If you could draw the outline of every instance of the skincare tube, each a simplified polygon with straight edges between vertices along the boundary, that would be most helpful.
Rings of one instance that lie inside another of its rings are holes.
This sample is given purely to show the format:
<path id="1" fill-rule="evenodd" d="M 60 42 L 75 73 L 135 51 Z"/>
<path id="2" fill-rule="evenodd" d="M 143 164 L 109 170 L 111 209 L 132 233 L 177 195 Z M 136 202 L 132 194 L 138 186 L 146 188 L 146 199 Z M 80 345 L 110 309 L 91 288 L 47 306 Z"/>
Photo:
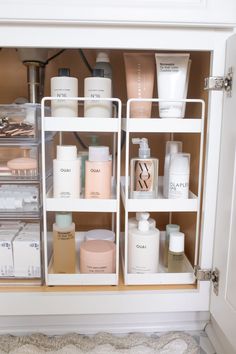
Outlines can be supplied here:
<path id="1" fill-rule="evenodd" d="M 183 107 L 185 106 L 183 102 L 173 102 L 177 100 L 185 99 L 187 95 L 187 90 L 186 86 L 188 78 L 188 74 L 189 58 L 190 54 L 186 53 L 181 54 L 179 53 L 159 53 L 155 55 L 156 61 L 157 77 L 158 97 L 161 99 L 170 99 L 170 101 L 162 102 L 159 103 L 159 114 L 161 118 L 183 118 L 185 109 Z"/>
<path id="2" fill-rule="evenodd" d="M 124 53 L 124 58 L 126 75 L 127 95 L 128 99 L 134 98 L 138 98 L 143 99 L 147 98 L 152 99 L 153 95 L 155 64 L 153 54 L 147 53 Z M 152 102 L 132 102 L 130 108 L 130 118 L 150 118 L 151 114 Z"/>

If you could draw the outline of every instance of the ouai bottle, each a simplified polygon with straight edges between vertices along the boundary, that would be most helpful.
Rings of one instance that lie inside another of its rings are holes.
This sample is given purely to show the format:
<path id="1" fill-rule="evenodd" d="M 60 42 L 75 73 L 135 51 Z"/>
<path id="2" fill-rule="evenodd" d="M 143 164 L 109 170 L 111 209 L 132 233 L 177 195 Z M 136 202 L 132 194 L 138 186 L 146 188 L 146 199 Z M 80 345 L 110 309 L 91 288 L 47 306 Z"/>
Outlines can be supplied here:
<path id="1" fill-rule="evenodd" d="M 185 236 L 184 233 L 180 232 L 171 232 L 170 235 L 169 247 L 168 258 L 168 272 L 172 273 L 176 273 L 183 272 L 184 270 L 183 265 L 184 267 L 184 240 Z"/>
<path id="2" fill-rule="evenodd" d="M 142 219 L 138 223 L 138 227 L 129 229 L 128 238 L 128 273 L 138 273 L 142 274 L 147 273 L 154 273 L 158 272 L 159 258 L 159 253 L 160 231 L 156 228 L 151 227 L 148 220 L 149 216 L 149 213 L 143 213 Z"/>
<path id="3" fill-rule="evenodd" d="M 67 273 L 65 274 L 75 273 L 76 269 L 76 254 L 75 231 L 75 225 L 72 221 L 72 213 L 66 212 L 62 212 L 60 213 L 56 213 L 56 221 L 53 225 L 53 267 L 54 273 Z"/>
<path id="4" fill-rule="evenodd" d="M 136 199 L 142 198 L 146 199 L 151 198 L 157 198 L 158 190 L 158 166 L 159 162 L 158 159 L 150 157 L 150 149 L 148 144 L 148 140 L 145 138 L 133 138 L 132 141 L 133 144 L 139 144 L 139 157 L 131 159 L 130 172 L 130 190 L 131 198 L 138 198 Z"/>

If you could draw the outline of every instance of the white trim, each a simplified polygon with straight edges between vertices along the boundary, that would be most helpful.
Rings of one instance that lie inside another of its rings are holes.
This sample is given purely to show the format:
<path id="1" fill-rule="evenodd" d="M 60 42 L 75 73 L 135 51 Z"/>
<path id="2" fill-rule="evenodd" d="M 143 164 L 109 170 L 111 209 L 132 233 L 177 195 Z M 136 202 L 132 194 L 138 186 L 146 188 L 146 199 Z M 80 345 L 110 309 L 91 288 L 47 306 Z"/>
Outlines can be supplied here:
<path id="1" fill-rule="evenodd" d="M 212 317 L 210 323 L 206 326 L 205 330 L 208 336 L 215 348 L 217 354 L 235 354 L 236 352 L 236 348 L 233 348 L 232 346 L 227 339 L 220 328 L 217 324 L 213 317 Z"/>

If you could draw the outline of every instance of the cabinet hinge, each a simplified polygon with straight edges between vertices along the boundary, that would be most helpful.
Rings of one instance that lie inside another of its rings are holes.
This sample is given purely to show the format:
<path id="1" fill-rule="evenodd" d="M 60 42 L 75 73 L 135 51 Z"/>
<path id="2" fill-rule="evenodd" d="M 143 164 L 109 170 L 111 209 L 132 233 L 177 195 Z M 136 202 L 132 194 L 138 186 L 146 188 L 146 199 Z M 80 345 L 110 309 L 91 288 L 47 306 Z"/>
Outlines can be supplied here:
<path id="1" fill-rule="evenodd" d="M 231 97 L 232 91 L 233 71 L 232 67 L 230 67 L 226 76 L 214 76 L 206 78 L 205 77 L 204 84 L 204 89 L 207 90 L 224 90 L 227 92 L 227 96 L 230 97 Z"/>
<path id="2" fill-rule="evenodd" d="M 216 267 L 215 270 L 206 269 L 202 269 L 198 266 L 195 266 L 194 269 L 194 274 L 197 280 L 200 281 L 212 281 L 213 285 L 213 289 L 215 294 L 218 295 L 219 287 L 219 271 Z"/>

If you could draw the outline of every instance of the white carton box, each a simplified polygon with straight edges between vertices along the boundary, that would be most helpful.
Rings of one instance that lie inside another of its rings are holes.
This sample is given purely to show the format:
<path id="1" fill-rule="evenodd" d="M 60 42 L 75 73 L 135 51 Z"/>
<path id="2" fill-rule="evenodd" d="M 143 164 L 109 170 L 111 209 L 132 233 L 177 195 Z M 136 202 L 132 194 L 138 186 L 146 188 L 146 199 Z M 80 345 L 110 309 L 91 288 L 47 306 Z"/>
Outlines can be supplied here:
<path id="1" fill-rule="evenodd" d="M 3 233 L 1 231 L 0 236 L 0 276 L 3 277 L 10 277 L 14 276 L 13 255 L 12 245 L 12 241 L 15 235 L 15 232 L 7 232 L 7 231 Z"/>
<path id="2" fill-rule="evenodd" d="M 18 234 L 13 241 L 13 247 L 14 269 L 14 273 L 16 277 L 38 278 L 41 276 L 40 243 L 40 237 L 38 232 L 24 233 L 23 231 Z"/>

